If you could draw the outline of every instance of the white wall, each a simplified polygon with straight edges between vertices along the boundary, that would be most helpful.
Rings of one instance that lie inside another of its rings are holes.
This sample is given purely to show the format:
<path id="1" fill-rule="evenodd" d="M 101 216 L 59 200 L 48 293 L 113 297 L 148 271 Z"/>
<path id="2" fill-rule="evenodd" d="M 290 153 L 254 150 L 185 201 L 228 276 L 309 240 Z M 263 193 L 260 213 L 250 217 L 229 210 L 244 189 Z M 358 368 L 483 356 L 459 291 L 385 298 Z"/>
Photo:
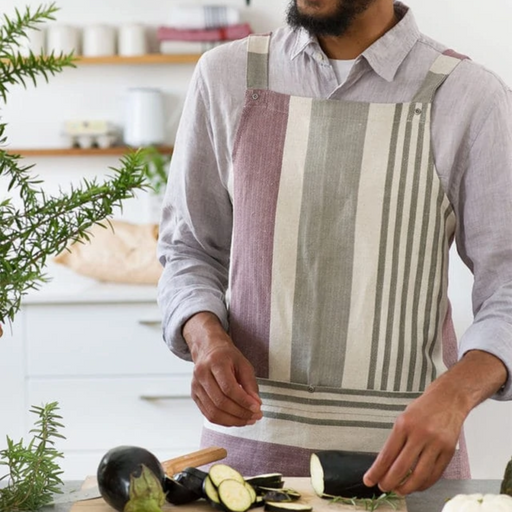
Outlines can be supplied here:
<path id="1" fill-rule="evenodd" d="M 9 123 L 8 133 L 11 147 L 54 147 L 61 145 L 60 134 L 63 121 L 72 118 L 106 118 L 122 123 L 123 99 L 126 88 L 136 86 L 162 87 L 168 98 L 168 112 L 171 122 L 168 128 L 169 144 L 173 141 L 177 116 L 192 70 L 192 65 L 175 66 L 113 67 L 85 67 L 67 71 L 51 80 L 49 85 L 41 84 L 36 91 L 30 86 L 27 91 L 16 87 L 9 96 L 8 104 L 0 110 L 1 118 Z M 409 0 L 422 31 L 492 69 L 512 85 L 512 74 L 510 24 L 512 17 L 512 2 L 508 0 Z M 512 411 L 509 404 L 487 402 L 472 414 L 467 427 L 472 456 L 472 469 L 475 477 L 500 477 L 501 468 L 512 454 Z M 177 2 L 170 0 L 60 0 L 59 4 L 62 9 L 58 15 L 58 21 L 81 26 L 97 22 L 116 24 L 135 21 L 155 26 L 165 21 L 168 7 Z M 101 174 L 107 167 L 116 163 L 116 158 L 37 159 L 37 171 L 46 181 L 50 190 L 75 179 Z M 245 0 L 224 0 L 224 3 L 241 8 L 244 19 L 251 22 L 255 31 L 266 31 L 284 22 L 284 11 L 288 0 L 252 0 L 251 7 L 245 7 Z M 451 269 L 451 293 L 457 330 L 460 335 L 471 321 L 470 289 L 471 277 L 465 268 L 455 259 Z M 143 223 L 148 219 L 147 197 L 141 197 L 126 204 L 124 218 Z M 28 4 L 39 5 L 38 1 L 20 0 L 2 0 L 0 14 L 9 13 Z M 219 3 L 207 0 L 204 4 Z"/>

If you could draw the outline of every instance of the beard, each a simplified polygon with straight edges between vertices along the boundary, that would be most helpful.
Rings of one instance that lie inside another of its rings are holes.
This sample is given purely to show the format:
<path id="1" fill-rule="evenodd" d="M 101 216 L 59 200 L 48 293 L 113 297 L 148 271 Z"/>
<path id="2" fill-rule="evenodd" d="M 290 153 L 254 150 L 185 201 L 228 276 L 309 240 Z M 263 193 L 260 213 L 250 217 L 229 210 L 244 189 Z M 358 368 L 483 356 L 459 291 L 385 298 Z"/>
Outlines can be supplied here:
<path id="1" fill-rule="evenodd" d="M 328 15 L 321 16 L 317 16 L 305 14 L 300 11 L 297 5 L 297 0 L 291 0 L 287 12 L 287 22 L 292 28 L 297 29 L 302 28 L 309 32 L 312 36 L 343 36 L 350 28 L 359 15 L 366 11 L 375 0 L 337 0 L 337 4 L 334 12 Z"/>

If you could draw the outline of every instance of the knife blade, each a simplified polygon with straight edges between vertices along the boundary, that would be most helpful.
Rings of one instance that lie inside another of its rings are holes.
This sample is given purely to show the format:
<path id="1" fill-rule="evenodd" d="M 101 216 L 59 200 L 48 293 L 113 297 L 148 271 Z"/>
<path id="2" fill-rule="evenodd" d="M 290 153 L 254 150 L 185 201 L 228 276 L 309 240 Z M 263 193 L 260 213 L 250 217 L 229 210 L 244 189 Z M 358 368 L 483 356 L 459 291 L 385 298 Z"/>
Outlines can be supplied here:
<path id="1" fill-rule="evenodd" d="M 228 455 L 224 448 L 214 447 L 209 447 L 168 460 L 161 463 L 166 475 L 170 477 L 188 467 L 196 467 L 223 459 Z M 53 500 L 51 504 L 64 504 L 101 498 L 101 494 L 97 485 L 86 489 L 79 489 L 61 494 L 54 495 Z"/>

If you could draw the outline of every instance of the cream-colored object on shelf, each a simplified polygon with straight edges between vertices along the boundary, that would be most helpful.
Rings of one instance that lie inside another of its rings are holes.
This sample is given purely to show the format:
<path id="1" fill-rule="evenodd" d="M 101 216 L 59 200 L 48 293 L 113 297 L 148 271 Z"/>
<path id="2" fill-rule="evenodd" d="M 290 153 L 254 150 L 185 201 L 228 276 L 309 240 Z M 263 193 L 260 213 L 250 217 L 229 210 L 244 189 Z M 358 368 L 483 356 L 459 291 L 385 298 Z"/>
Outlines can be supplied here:
<path id="1" fill-rule="evenodd" d="M 126 24 L 120 26 L 118 30 L 118 53 L 122 56 L 138 56 L 148 54 L 148 43 L 146 33 L 146 27 L 141 24 Z"/>
<path id="2" fill-rule="evenodd" d="M 111 56 L 116 54 L 116 30 L 113 26 L 98 24 L 88 26 L 83 29 L 82 48 L 82 54 L 86 57 L 90 57 Z"/>
<path id="3" fill-rule="evenodd" d="M 68 142 L 68 146 L 73 147 L 77 146 L 83 149 L 87 149 L 92 147 L 107 148 L 112 146 L 119 142 L 120 136 L 120 130 L 110 122 L 103 120 L 70 120 L 65 122 L 64 130 L 64 134 Z"/>
<path id="4" fill-rule="evenodd" d="M 68 54 L 73 52 L 75 56 L 80 55 L 80 31 L 78 28 L 68 25 L 56 24 L 58 25 L 50 25 L 46 31 L 46 50 L 47 54 L 55 53 L 56 54 Z"/>
<path id="5" fill-rule="evenodd" d="M 96 225 L 89 230 L 91 237 L 90 242 L 80 243 L 74 243 L 55 257 L 54 262 L 67 266 L 78 273 L 105 282 L 125 283 L 134 284 L 157 284 L 162 268 L 156 257 L 156 249 L 158 233 L 157 225 L 151 224 L 140 225 L 116 220 L 111 220 L 112 228 L 106 228 Z"/>

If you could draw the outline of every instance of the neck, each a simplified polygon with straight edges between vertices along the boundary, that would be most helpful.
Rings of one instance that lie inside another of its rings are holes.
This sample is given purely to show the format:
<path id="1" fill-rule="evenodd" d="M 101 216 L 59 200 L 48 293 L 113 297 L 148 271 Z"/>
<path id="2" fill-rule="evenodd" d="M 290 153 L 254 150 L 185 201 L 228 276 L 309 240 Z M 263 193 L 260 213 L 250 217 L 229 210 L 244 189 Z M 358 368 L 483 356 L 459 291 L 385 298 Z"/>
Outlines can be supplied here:
<path id="1" fill-rule="evenodd" d="M 350 60 L 355 59 L 388 31 L 395 26 L 398 21 L 394 9 L 392 0 L 381 0 L 375 2 L 362 14 L 357 18 L 347 32 L 340 36 L 319 36 L 318 38 L 320 45 L 329 59 Z"/>

